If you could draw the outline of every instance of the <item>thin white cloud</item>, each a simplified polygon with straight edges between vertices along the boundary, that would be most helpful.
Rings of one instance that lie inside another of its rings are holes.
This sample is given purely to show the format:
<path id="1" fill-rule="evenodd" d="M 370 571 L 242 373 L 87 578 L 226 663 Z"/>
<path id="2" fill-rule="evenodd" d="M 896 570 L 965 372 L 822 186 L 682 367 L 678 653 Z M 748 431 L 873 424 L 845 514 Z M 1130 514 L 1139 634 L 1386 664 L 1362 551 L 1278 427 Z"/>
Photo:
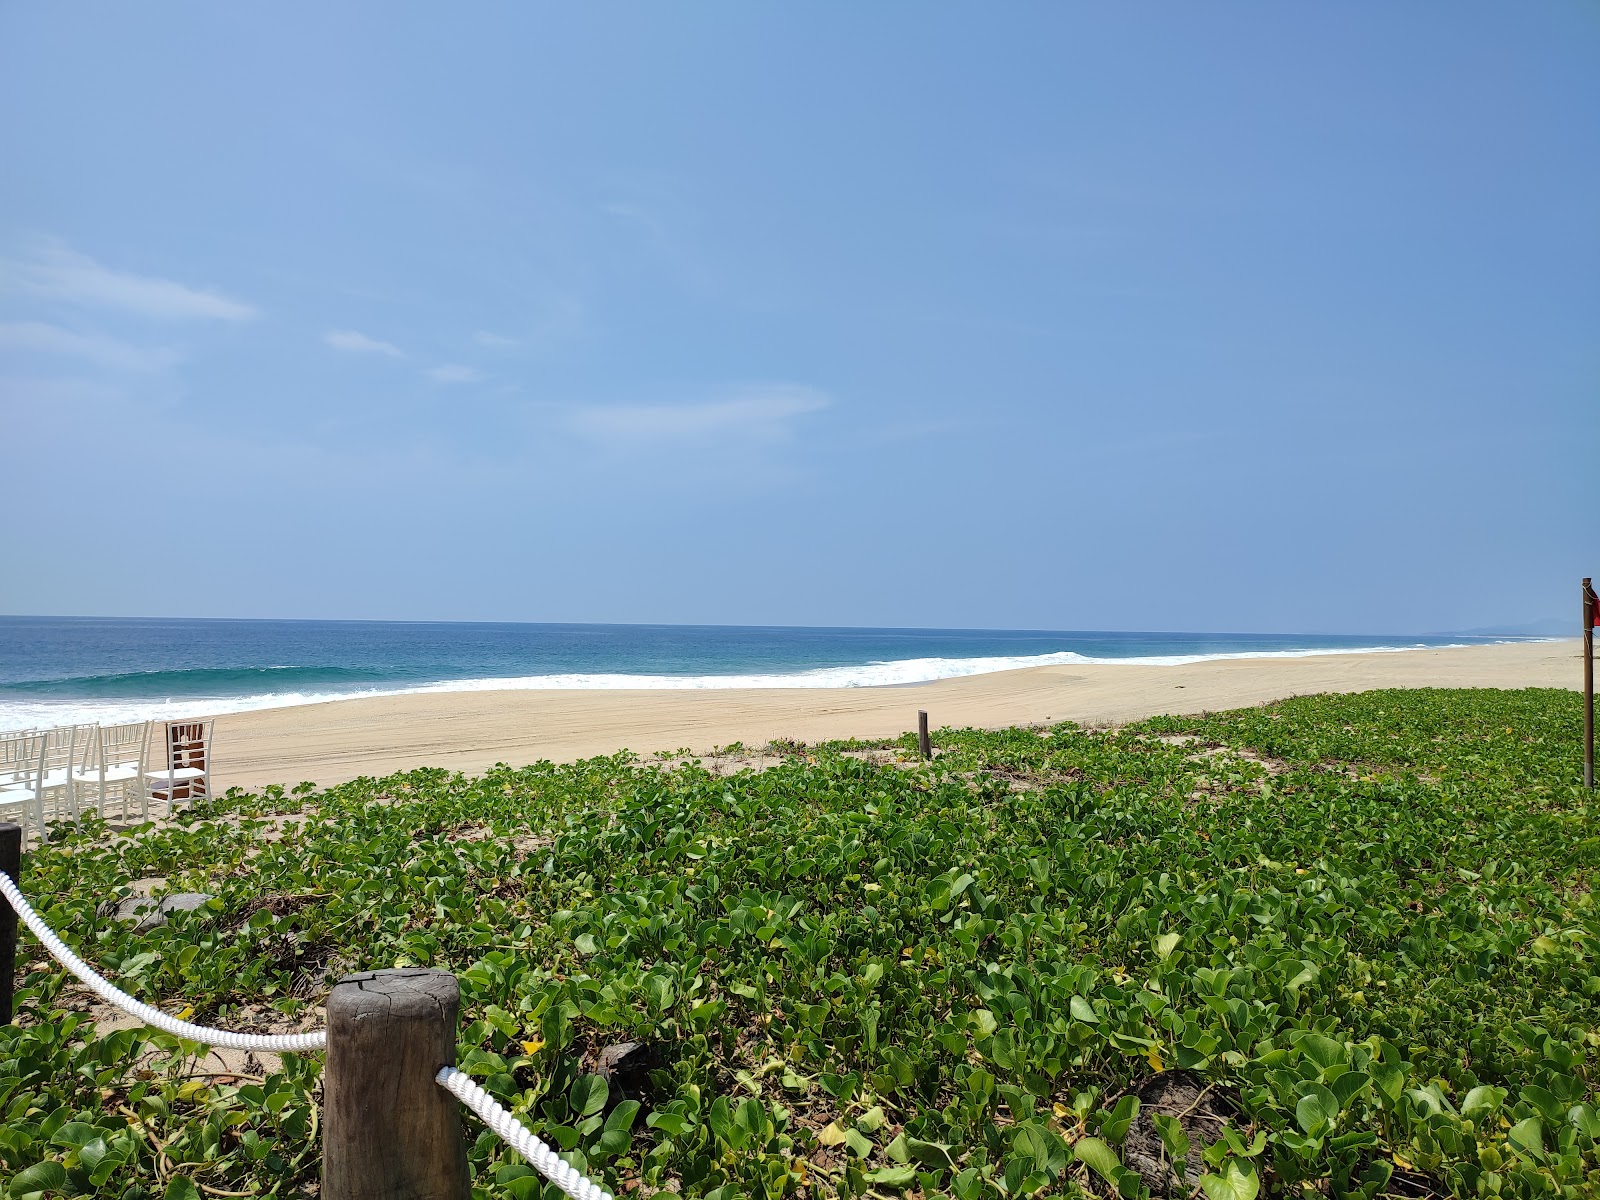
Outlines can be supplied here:
<path id="1" fill-rule="evenodd" d="M 35 242 L 23 259 L 4 261 L 0 274 L 13 288 L 24 293 L 80 305 L 110 308 L 160 320 L 201 319 L 244 321 L 259 315 L 254 307 L 210 289 L 197 288 L 168 279 L 114 270 L 54 239 L 45 239 Z"/>
<path id="2" fill-rule="evenodd" d="M 481 330 L 474 333 L 473 339 L 478 345 L 493 349 L 501 349 L 517 347 L 524 344 L 522 339 Z"/>
<path id="3" fill-rule="evenodd" d="M 397 358 L 405 357 L 404 352 L 391 343 L 373 338 L 354 330 L 336 330 L 325 333 L 323 340 L 326 345 L 339 350 L 358 353 L 374 353 Z"/>
<path id="4" fill-rule="evenodd" d="M 585 436 L 612 443 L 679 439 L 701 441 L 724 438 L 750 438 L 768 440 L 788 435 L 795 418 L 823 409 L 831 403 L 827 395 L 816 389 L 795 385 L 764 385 L 745 388 L 729 398 L 702 402 L 671 404 L 636 404 L 597 406 L 577 410 L 570 417 L 571 428 Z"/>
<path id="5" fill-rule="evenodd" d="M 457 384 L 477 382 L 483 378 L 482 374 L 472 367 L 456 364 L 444 364 L 430 369 L 427 373 L 429 377 L 436 382 L 448 384 Z"/>
<path id="6" fill-rule="evenodd" d="M 0 322 L 0 346 L 21 350 L 82 358 L 101 366 L 124 371 L 158 371 L 174 366 L 182 357 L 175 351 L 165 348 L 146 348 L 104 336 L 76 332 L 62 327 L 39 321 Z"/>

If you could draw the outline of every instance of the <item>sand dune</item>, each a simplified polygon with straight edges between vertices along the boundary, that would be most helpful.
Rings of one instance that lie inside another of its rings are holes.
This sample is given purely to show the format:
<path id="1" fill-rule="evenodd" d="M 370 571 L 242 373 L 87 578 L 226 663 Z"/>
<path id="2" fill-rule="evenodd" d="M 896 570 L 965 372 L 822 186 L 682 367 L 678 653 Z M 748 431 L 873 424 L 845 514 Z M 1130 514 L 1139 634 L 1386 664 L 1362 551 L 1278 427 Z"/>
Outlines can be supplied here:
<path id="1" fill-rule="evenodd" d="M 642 753 L 683 748 L 701 751 L 738 741 L 753 746 L 780 737 L 809 742 L 833 738 L 894 736 L 915 727 L 917 709 L 927 709 L 932 725 L 996 727 L 1071 719 L 1085 723 L 1123 722 L 1165 712 L 1194 712 L 1247 706 L 1298 694 L 1394 687 L 1576 687 L 1581 679 L 1578 642 L 1568 641 L 1291 658 L 1218 660 L 1179 666 L 1121 665 L 1050 666 L 945 680 L 907 687 L 824 690 L 592 691 L 488 691 L 375 697 L 228 715 L 217 718 L 214 768 L 219 786 L 309 782 L 327 784 L 424 765 L 474 773 L 499 762 L 523 764 L 545 758 L 560 761 L 630 749 Z"/>

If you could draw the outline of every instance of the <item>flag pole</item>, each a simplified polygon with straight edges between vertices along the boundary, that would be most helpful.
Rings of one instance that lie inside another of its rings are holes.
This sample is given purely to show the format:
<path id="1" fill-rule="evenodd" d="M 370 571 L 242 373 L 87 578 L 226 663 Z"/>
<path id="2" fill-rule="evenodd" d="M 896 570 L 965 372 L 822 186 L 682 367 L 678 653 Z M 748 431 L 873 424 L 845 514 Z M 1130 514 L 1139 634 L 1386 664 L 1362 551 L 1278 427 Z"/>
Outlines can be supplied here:
<path id="1" fill-rule="evenodd" d="M 1594 633 L 1597 597 L 1589 577 L 1582 580 L 1584 684 L 1584 786 L 1591 790 L 1595 787 L 1594 764 Z"/>

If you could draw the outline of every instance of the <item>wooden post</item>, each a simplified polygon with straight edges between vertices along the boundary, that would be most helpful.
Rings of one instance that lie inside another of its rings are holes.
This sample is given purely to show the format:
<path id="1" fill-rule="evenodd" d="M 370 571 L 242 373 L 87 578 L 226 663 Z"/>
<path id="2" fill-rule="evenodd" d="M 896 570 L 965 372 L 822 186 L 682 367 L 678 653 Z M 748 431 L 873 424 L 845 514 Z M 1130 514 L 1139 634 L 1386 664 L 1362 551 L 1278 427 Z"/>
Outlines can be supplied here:
<path id="1" fill-rule="evenodd" d="M 928 725 L 928 715 L 926 711 L 918 711 L 918 737 L 920 753 L 923 759 L 930 760 L 932 756 L 932 751 Z"/>
<path id="2" fill-rule="evenodd" d="M 15 960 L 18 924 L 17 915 L 8 902 L 0 898 L 0 1024 L 10 1024 L 14 1014 Z M 20 885 L 21 827 L 13 822 L 0 822 L 0 870 L 15 883 Z"/>
<path id="3" fill-rule="evenodd" d="M 324 1083 L 322 1200 L 469 1200 L 470 1190 L 458 1100 L 434 1081 L 440 1066 L 454 1065 L 460 996 L 456 977 L 444 971 L 396 968 L 345 976 L 336 983 L 327 1000 L 327 1044 Z"/>
<path id="4" fill-rule="evenodd" d="M 1595 788 L 1594 759 L 1594 629 L 1597 598 L 1590 578 L 1586 577 L 1582 580 L 1583 606 L 1584 712 L 1584 786 L 1589 789 Z"/>

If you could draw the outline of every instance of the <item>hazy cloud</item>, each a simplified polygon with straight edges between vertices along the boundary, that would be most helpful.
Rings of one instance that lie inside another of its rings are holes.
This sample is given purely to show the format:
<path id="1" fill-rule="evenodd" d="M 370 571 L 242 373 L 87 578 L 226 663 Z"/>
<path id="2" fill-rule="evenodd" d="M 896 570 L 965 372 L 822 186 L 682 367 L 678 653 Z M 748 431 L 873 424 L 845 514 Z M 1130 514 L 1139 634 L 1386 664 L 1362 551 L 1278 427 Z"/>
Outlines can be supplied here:
<path id="1" fill-rule="evenodd" d="M 330 347 L 344 351 L 360 353 L 374 353 L 402 359 L 405 353 L 391 343 L 370 337 L 357 331 L 347 330 L 334 330 L 325 334 L 323 340 Z"/>
<path id="2" fill-rule="evenodd" d="M 0 322 L 0 346 L 30 351 L 78 357 L 112 369 L 131 371 L 155 371 L 171 367 L 179 361 L 180 355 L 172 349 L 142 347 L 104 336 L 81 333 L 43 322 L 27 321 L 23 322 Z"/>
<path id="3" fill-rule="evenodd" d="M 577 410 L 570 418 L 571 427 L 580 434 L 609 442 L 675 439 L 704 440 L 725 437 L 771 439 L 788 435 L 795 418 L 827 407 L 831 399 L 820 390 L 796 385 L 764 385 L 744 388 L 725 399 L 679 404 L 636 404 L 597 406 Z"/>
<path id="4" fill-rule="evenodd" d="M 197 288 L 168 279 L 116 271 L 52 238 L 37 241 L 23 259 L 3 262 L 3 276 L 17 291 L 82 305 L 106 307 L 159 319 L 211 319 L 233 321 L 249 320 L 258 314 L 254 307 L 213 290 Z"/>
<path id="5" fill-rule="evenodd" d="M 481 330 L 474 333 L 473 339 L 478 345 L 493 349 L 499 349 L 516 347 L 524 344 L 522 339 Z"/>
<path id="6" fill-rule="evenodd" d="M 430 369 L 427 373 L 429 377 L 436 382 L 450 384 L 470 383 L 483 379 L 482 373 L 471 367 L 457 364 L 444 364 Z"/>

